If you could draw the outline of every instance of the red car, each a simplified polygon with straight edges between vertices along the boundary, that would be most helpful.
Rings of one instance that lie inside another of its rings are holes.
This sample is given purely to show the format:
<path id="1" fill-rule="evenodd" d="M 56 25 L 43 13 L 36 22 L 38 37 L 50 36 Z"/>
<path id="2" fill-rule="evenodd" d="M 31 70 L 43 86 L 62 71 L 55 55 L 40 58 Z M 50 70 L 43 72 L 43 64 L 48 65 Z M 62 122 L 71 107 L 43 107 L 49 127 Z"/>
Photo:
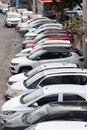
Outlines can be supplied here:
<path id="1" fill-rule="evenodd" d="M 61 35 L 51 35 L 44 38 L 45 41 L 46 39 L 49 40 L 70 40 L 70 37 L 66 35 L 65 36 Z M 34 41 L 31 43 L 26 44 L 25 48 L 33 48 L 38 42 L 37 40 L 36 42 Z"/>

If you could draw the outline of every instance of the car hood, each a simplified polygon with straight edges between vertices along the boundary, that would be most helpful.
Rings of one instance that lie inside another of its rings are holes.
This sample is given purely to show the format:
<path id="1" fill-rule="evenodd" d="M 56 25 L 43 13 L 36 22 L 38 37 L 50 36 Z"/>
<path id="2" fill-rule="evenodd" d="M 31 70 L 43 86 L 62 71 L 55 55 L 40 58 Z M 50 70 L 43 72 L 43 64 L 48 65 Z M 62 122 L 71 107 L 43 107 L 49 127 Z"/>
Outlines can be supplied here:
<path id="1" fill-rule="evenodd" d="M 20 21 L 22 19 L 18 18 L 10 18 L 9 20 L 9 18 L 6 20 L 11 21 Z"/>
<path id="2" fill-rule="evenodd" d="M 11 63 L 17 63 L 22 64 L 20 63 L 25 64 L 26 64 L 31 62 L 32 61 L 25 56 L 22 57 L 18 57 L 11 60 Z"/>
<path id="3" fill-rule="evenodd" d="M 24 85 L 24 80 L 22 81 L 20 81 L 13 84 L 10 88 L 14 90 L 28 90 Z"/>
<path id="4" fill-rule="evenodd" d="M 18 96 L 16 97 L 15 97 L 7 101 L 2 105 L 1 110 L 2 111 L 6 111 L 13 110 L 14 109 L 15 112 L 15 107 L 16 109 L 18 106 L 22 106 L 22 104 L 20 102 L 20 97 L 22 96 Z M 13 109 L 12 109 L 12 108 L 13 108 Z"/>
<path id="5" fill-rule="evenodd" d="M 16 54 L 16 57 L 24 56 L 29 55 L 29 52 L 34 48 L 28 48 L 26 49 L 25 49 L 19 53 Z"/>
<path id="6" fill-rule="evenodd" d="M 12 82 L 18 82 L 22 80 L 25 80 L 27 77 L 23 74 L 25 73 L 19 73 L 21 74 L 17 74 L 10 77 L 8 81 L 10 82 L 14 81 Z"/>

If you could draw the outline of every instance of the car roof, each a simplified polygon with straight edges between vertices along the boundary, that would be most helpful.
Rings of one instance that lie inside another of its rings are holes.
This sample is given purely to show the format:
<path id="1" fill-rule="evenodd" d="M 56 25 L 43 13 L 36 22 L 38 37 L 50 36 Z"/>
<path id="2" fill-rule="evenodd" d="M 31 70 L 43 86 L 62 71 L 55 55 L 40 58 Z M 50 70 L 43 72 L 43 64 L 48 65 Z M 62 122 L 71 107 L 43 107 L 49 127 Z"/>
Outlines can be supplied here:
<path id="1" fill-rule="evenodd" d="M 75 52 L 75 49 L 71 48 L 72 49 L 68 49 L 73 46 L 69 45 L 65 44 L 67 45 L 64 44 L 60 45 L 61 44 L 49 45 L 47 47 L 47 43 L 46 45 L 42 44 L 44 45 L 40 45 L 41 47 L 39 51 L 44 50 L 42 51 L 53 52 L 64 52 L 62 53 L 67 52 L 68 53 L 69 52 L 73 52 L 71 51 Z"/>
<path id="2" fill-rule="evenodd" d="M 53 40 L 47 40 L 42 42 L 47 43 L 62 43 L 60 44 L 64 43 L 67 44 L 71 44 L 70 40 L 59 40 L 55 39 Z"/>
<path id="3" fill-rule="evenodd" d="M 73 94 L 71 93 L 76 94 L 80 94 L 80 93 L 84 95 L 87 94 L 87 92 L 85 91 L 87 91 L 86 87 L 84 87 L 80 85 L 66 84 L 55 84 L 57 85 L 53 84 L 55 85 L 51 85 L 45 86 L 43 88 L 43 92 L 45 95 L 54 94 L 62 93 L 66 93 L 70 94 L 68 93 Z M 87 97 L 86 96 L 86 98 L 87 98 Z"/>
<path id="4" fill-rule="evenodd" d="M 47 73 L 52 74 L 73 74 L 78 75 L 82 74 L 83 75 L 87 75 L 87 69 L 81 68 L 73 68 L 75 69 L 71 68 L 65 68 L 67 69 L 63 68 L 61 69 L 52 69 L 50 72 L 50 70 L 48 71 L 44 71 L 44 73 L 49 74 Z"/>
<path id="5" fill-rule="evenodd" d="M 42 122 L 35 125 L 31 127 L 28 127 L 27 130 L 31 130 L 34 126 L 35 130 L 41 130 L 39 129 L 44 130 L 49 130 L 47 129 L 54 130 L 59 130 L 57 129 L 64 130 L 70 130 L 68 129 L 73 130 L 73 129 L 78 130 L 86 130 L 87 129 L 86 124 L 86 122 L 84 121 L 45 121 L 47 122 Z"/>
<path id="6" fill-rule="evenodd" d="M 75 67 L 77 67 L 77 65 L 73 63 L 62 62 L 58 63 L 56 62 L 52 62 L 54 63 L 46 63 L 41 65 L 41 68 L 45 69 L 43 68 L 47 69 L 45 68 L 49 69 L 48 68 L 56 67 L 60 68 L 65 67 L 69 68 L 68 67 L 70 68 Z"/>
<path id="7" fill-rule="evenodd" d="M 62 44 L 58 43 L 60 44 L 56 43 L 52 44 L 46 43 L 47 44 L 43 43 L 35 46 L 42 48 L 41 49 L 45 48 L 43 49 L 49 49 L 50 48 L 51 50 L 51 46 L 53 48 L 57 47 L 58 50 L 58 47 L 63 48 L 61 47 L 65 47 L 69 48 L 73 46 L 71 44 L 67 44 L 63 43 L 65 44 Z"/>

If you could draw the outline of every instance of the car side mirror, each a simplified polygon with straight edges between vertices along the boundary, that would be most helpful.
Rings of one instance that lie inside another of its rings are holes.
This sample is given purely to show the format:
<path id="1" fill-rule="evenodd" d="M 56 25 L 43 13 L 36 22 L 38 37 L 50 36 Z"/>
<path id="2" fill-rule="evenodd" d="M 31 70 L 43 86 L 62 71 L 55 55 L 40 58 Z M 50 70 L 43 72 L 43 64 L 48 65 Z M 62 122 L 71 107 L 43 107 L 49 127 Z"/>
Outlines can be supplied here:
<path id="1" fill-rule="evenodd" d="M 40 60 L 40 57 L 37 57 L 36 60 Z"/>
<path id="2" fill-rule="evenodd" d="M 41 86 L 37 86 L 37 89 L 41 88 Z"/>
<path id="3" fill-rule="evenodd" d="M 38 107 L 38 103 L 35 102 L 32 106 L 37 107 Z"/>

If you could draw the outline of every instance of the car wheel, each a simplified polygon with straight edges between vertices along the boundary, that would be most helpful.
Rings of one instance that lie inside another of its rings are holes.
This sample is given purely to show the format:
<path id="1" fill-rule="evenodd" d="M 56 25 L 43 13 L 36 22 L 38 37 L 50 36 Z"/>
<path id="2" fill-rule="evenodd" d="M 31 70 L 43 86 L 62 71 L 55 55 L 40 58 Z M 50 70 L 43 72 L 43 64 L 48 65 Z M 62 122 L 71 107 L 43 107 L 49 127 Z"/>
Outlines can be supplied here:
<path id="1" fill-rule="evenodd" d="M 6 22 L 4 25 L 7 26 Z"/>
<path id="2" fill-rule="evenodd" d="M 19 73 L 31 71 L 29 70 L 32 70 L 32 68 L 27 66 L 25 67 L 20 68 Z"/>

